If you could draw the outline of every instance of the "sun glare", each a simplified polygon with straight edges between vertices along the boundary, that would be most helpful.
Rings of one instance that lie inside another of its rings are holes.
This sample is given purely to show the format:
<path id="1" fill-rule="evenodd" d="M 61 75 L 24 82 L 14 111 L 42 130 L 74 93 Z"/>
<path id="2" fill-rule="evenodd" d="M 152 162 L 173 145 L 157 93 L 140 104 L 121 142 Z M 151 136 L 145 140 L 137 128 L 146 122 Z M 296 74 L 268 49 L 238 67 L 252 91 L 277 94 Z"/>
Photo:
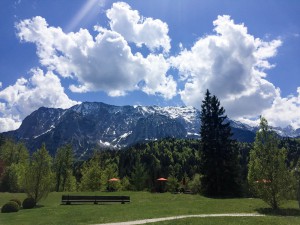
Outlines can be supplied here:
<path id="1" fill-rule="evenodd" d="M 85 20 L 86 23 L 87 18 L 90 19 L 96 15 L 96 13 L 99 13 L 99 9 L 105 5 L 105 0 L 86 0 L 86 1 L 83 5 L 70 22 L 66 28 L 67 33 L 68 32 L 71 31 L 77 27 L 81 22 Z M 97 10 L 94 9 L 96 8 Z"/>

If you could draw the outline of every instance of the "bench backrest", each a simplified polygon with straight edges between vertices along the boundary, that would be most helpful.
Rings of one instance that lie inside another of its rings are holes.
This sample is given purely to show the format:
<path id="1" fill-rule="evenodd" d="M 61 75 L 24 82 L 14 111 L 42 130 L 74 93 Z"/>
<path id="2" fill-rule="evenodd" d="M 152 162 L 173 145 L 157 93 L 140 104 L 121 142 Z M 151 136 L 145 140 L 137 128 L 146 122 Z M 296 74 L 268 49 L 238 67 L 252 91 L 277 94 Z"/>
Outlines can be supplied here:
<path id="1" fill-rule="evenodd" d="M 92 200 L 90 201 L 99 200 L 107 201 L 111 200 L 130 201 L 130 197 L 128 196 L 85 196 L 77 195 L 79 196 L 71 195 L 62 195 L 62 201 L 83 200 Z"/>

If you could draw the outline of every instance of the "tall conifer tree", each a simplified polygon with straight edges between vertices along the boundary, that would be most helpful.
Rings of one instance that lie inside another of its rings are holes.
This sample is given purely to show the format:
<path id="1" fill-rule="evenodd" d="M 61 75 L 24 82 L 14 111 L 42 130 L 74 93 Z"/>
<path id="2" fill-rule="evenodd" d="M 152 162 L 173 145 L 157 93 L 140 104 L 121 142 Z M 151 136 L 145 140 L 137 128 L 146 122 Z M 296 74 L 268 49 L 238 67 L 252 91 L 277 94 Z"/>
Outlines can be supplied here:
<path id="1" fill-rule="evenodd" d="M 211 196 L 217 196 L 221 197 L 228 196 L 233 196 L 239 194 L 240 188 L 240 169 L 238 157 L 238 152 L 235 146 L 235 141 L 231 138 L 232 136 L 231 130 L 229 122 L 225 122 L 228 116 L 224 115 L 225 111 L 223 107 L 220 106 L 220 102 L 216 96 L 211 96 L 211 95 L 208 89 L 207 91 L 201 107 L 201 129 L 200 131 L 202 152 L 201 150 L 202 173 L 203 175 L 201 181 L 202 190 L 204 195 Z"/>

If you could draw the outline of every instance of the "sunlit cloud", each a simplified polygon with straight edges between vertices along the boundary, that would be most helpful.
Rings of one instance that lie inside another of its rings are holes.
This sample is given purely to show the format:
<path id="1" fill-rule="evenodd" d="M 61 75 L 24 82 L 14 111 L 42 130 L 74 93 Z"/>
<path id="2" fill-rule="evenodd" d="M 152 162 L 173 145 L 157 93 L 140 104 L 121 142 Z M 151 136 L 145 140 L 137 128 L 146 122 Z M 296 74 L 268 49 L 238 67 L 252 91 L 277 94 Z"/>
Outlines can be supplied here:
<path id="1" fill-rule="evenodd" d="M 164 55 L 158 51 L 151 52 L 146 57 L 140 52 L 133 53 L 129 41 L 139 44 L 144 44 L 150 50 L 163 47 L 163 51 L 168 51 L 170 46 L 167 25 L 158 19 L 144 18 L 145 23 L 141 23 L 137 24 L 133 21 L 129 22 L 135 30 L 139 30 L 139 33 L 145 36 L 151 36 L 151 40 L 144 38 L 136 40 L 136 35 L 131 33 L 124 36 L 113 28 L 109 29 L 95 25 L 95 31 L 99 34 L 93 35 L 88 29 L 81 29 L 77 32 L 72 32 L 66 33 L 59 27 L 49 26 L 45 18 L 38 16 L 31 19 L 23 20 L 15 26 L 18 31 L 17 35 L 22 41 L 35 43 L 37 47 L 37 54 L 40 59 L 40 63 L 50 71 L 54 71 L 62 77 L 72 78 L 75 83 L 68 86 L 72 92 L 82 93 L 89 92 L 104 91 L 111 97 L 123 96 L 132 91 L 140 90 L 150 95 L 156 95 L 161 96 L 166 99 L 172 99 L 177 93 L 177 85 L 172 75 L 167 73 L 170 67 Z M 124 17 L 134 14 L 138 17 L 141 17 L 126 4 L 114 4 L 112 8 L 114 12 L 109 18 L 112 23 L 119 19 L 116 11 L 121 11 Z M 161 33 L 164 34 L 162 39 Z"/>
<path id="2" fill-rule="evenodd" d="M 80 103 L 70 99 L 65 93 L 62 85 L 60 80 L 54 73 L 50 72 L 45 73 L 40 69 L 31 69 L 31 79 L 19 78 L 14 85 L 11 85 L 0 91 L 0 132 L 2 132 L 17 129 L 20 125 L 23 119 L 35 110 L 43 106 L 45 107 L 68 108 L 74 105 Z"/>

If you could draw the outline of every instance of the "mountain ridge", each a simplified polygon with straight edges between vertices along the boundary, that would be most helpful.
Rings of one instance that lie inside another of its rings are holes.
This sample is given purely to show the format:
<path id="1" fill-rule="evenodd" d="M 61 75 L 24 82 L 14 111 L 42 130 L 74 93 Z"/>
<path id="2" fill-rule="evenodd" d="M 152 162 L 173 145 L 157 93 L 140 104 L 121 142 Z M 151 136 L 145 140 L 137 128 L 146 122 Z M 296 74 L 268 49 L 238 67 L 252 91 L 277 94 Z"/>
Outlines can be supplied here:
<path id="1" fill-rule="evenodd" d="M 142 106 L 116 106 L 107 104 L 100 102 L 83 102 L 68 109 L 52 108 L 42 107 L 32 113 L 24 119 L 19 129 L 3 133 L 5 135 L 13 138 L 18 141 L 23 141 L 31 152 L 39 148 L 43 142 L 45 143 L 50 153 L 54 155 L 57 148 L 66 143 L 71 143 L 74 149 L 76 158 L 84 158 L 91 154 L 95 148 L 109 148 L 120 149 L 134 144 L 139 142 L 169 138 L 200 138 L 199 132 L 200 128 L 200 111 L 193 107 L 186 107 L 182 106 L 178 107 Z M 240 141 L 249 142 L 254 140 L 256 128 L 237 121 L 229 120 L 234 136 L 232 137 Z M 278 132 L 282 134 L 287 134 L 287 131 L 277 128 Z M 294 134 L 297 130 L 293 130 L 289 127 L 288 134 Z"/>

